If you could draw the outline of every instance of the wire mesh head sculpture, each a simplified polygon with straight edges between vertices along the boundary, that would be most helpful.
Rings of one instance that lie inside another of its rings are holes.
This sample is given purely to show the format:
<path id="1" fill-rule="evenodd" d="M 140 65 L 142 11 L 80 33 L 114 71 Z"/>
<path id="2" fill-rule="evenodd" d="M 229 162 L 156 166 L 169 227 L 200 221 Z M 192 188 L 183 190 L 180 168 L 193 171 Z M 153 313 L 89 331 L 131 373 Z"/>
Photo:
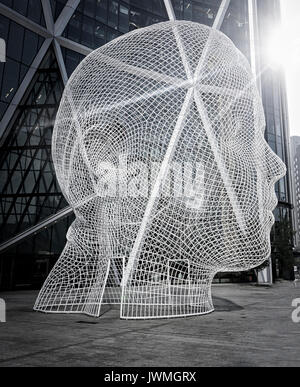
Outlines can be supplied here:
<path id="1" fill-rule="evenodd" d="M 45 283 L 36 302 L 35 309 L 47 312 L 84 313 L 99 317 L 101 303 L 121 303 L 121 318 L 156 318 L 203 314 L 212 312 L 211 283 L 217 272 L 249 270 L 265 261 L 270 253 L 270 231 L 275 219 L 272 214 L 277 202 L 273 186 L 285 173 L 284 165 L 264 140 L 265 123 L 262 103 L 248 62 L 228 38 L 220 32 L 193 22 L 177 21 L 161 23 L 129 33 L 92 52 L 78 67 L 67 84 L 59 110 L 53 136 L 53 157 L 58 179 L 64 195 L 74 210 L 76 219 L 68 231 L 66 247 Z"/>

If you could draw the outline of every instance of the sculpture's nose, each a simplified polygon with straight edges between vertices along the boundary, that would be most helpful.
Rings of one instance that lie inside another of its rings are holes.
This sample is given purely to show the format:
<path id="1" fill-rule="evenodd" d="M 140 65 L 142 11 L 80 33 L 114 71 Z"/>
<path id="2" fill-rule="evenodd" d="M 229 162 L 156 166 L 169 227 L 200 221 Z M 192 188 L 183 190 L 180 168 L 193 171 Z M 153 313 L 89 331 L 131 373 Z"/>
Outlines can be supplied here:
<path id="1" fill-rule="evenodd" d="M 274 153 L 272 149 L 267 144 L 266 151 L 266 160 L 268 173 L 268 177 L 272 180 L 277 181 L 284 177 L 286 173 L 286 167 L 284 163 L 278 155 Z"/>

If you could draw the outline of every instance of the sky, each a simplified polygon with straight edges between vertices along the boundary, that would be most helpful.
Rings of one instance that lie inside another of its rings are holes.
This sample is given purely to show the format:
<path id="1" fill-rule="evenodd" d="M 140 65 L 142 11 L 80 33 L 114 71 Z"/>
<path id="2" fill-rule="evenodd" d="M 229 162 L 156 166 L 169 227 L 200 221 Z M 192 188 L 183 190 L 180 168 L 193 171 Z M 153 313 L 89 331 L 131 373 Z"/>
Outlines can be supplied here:
<path id="1" fill-rule="evenodd" d="M 290 136 L 300 136 L 300 0 L 281 0 L 282 14 L 282 25 L 278 35 L 275 32 L 275 38 L 271 46 L 273 60 L 279 62 L 285 72 L 287 84 L 287 89 L 289 110 L 290 132 Z"/>

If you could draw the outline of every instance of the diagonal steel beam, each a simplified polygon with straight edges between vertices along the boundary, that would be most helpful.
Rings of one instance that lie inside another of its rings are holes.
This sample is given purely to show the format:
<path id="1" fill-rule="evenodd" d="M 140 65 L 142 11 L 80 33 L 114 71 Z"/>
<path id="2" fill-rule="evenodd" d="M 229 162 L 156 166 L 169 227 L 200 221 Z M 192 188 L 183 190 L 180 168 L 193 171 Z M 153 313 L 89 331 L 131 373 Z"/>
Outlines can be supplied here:
<path id="1" fill-rule="evenodd" d="M 186 51 L 184 47 L 184 45 L 177 27 L 175 25 L 172 29 L 176 40 L 177 45 L 182 61 L 185 71 L 187 78 L 187 79 L 191 80 L 193 76 L 193 75 L 190 68 L 189 63 L 186 56 Z M 176 17 L 173 6 L 171 0 L 164 0 L 164 2 L 168 16 L 170 21 L 176 21 Z"/>
<path id="2" fill-rule="evenodd" d="M 73 213 L 73 209 L 70 207 L 66 207 L 66 208 L 47 218 L 36 225 L 19 234 L 5 242 L 1 244 L 0 245 L 0 254 L 4 252 L 8 249 L 20 243 L 26 239 L 48 228 Z"/>
<path id="3" fill-rule="evenodd" d="M 5 113 L 0 124 L 0 146 L 2 146 L 5 139 L 7 135 L 8 129 L 8 125 L 16 110 L 28 88 L 42 61 L 46 53 L 50 46 L 53 39 L 48 37 L 44 42 L 37 54 L 23 80 L 10 104 Z"/>
<path id="4" fill-rule="evenodd" d="M 59 44 L 55 38 L 54 41 L 54 50 L 57 61 L 64 85 L 65 87 L 68 81 L 68 76 L 65 64 L 63 57 L 61 48 Z"/>
<path id="5" fill-rule="evenodd" d="M 239 204 L 239 201 L 235 192 L 233 185 L 232 180 L 226 168 L 226 165 L 221 151 L 218 145 L 218 142 L 215 135 L 215 131 L 209 117 L 203 101 L 198 91 L 196 89 L 195 92 L 194 99 L 204 128 L 216 163 L 228 196 L 235 215 L 241 231 L 245 234 L 245 221 L 243 212 Z"/>
<path id="6" fill-rule="evenodd" d="M 148 226 L 158 201 L 160 188 L 164 182 L 169 171 L 171 161 L 175 150 L 190 107 L 194 99 L 195 88 L 193 87 L 188 90 L 185 100 L 173 133 L 167 150 L 149 200 L 134 244 L 129 257 L 127 266 L 124 273 L 123 284 L 123 288 L 127 284 L 131 270 L 132 270 L 135 263 L 140 252 L 140 249 L 144 242 Z M 187 73 L 188 79 L 190 71 L 188 62 L 185 59 L 185 51 L 179 35 L 175 29 L 174 31 L 178 47 Z M 164 0 L 165 4 L 170 20 L 174 21 L 176 20 L 174 10 L 170 0 Z M 217 26 L 221 23 L 222 17 L 226 13 L 225 6 L 227 2 L 229 6 L 229 1 L 223 0 L 217 16 L 218 18 L 216 25 Z M 206 58 L 207 53 L 205 49 L 200 60 L 198 68 L 195 73 L 194 78 L 202 68 L 202 58 Z M 199 102 L 197 97 L 194 102 Z M 201 104 L 197 104 L 199 109 Z M 122 307 L 121 309 L 121 315 L 122 313 Z"/>
<path id="7" fill-rule="evenodd" d="M 220 29 L 229 6 L 230 2 L 230 0 L 222 0 L 222 1 L 217 14 L 214 22 L 213 27 L 214 28 L 219 30 Z M 171 0 L 164 0 L 165 7 L 169 18 L 169 20 L 174 21 L 176 20 L 176 18 L 173 5 Z"/>
<path id="8" fill-rule="evenodd" d="M 92 52 L 94 50 L 90 48 L 73 41 L 70 40 L 61 36 L 55 38 L 56 40 L 61 46 L 79 53 L 85 56 L 86 56 Z"/>
<path id="9" fill-rule="evenodd" d="M 187 93 L 171 138 L 157 177 L 146 207 L 140 227 L 128 260 L 128 262 L 124 273 L 123 284 L 125 287 L 134 264 L 136 262 L 147 233 L 147 228 L 151 222 L 151 218 L 157 206 L 159 198 L 159 192 L 167 177 L 171 166 L 171 162 L 184 126 L 186 122 L 186 119 L 193 101 L 194 89 L 190 88 Z"/>
<path id="10" fill-rule="evenodd" d="M 44 17 L 48 31 L 53 35 L 54 33 L 54 21 L 51 7 L 50 0 L 41 0 L 43 11 Z"/>
<path id="11" fill-rule="evenodd" d="M 259 45 L 259 38 L 258 33 L 259 29 L 258 27 L 257 4 L 257 0 L 248 0 L 249 27 L 250 43 L 251 68 L 253 73 L 257 78 L 257 85 L 261 95 L 262 93 L 261 77 L 257 76 L 261 65 L 259 55 L 257 55 L 256 49 Z"/>
<path id="12" fill-rule="evenodd" d="M 223 182 L 235 214 L 237 221 L 242 232 L 245 232 L 244 219 L 241 218 L 242 213 L 234 190 L 231 178 L 225 168 L 225 164 L 217 143 L 212 125 L 210 121 L 199 91 L 195 87 L 194 96 L 194 100 L 209 141 L 217 165 Z M 213 36 L 213 32 L 211 32 L 206 43 L 193 77 L 195 84 L 200 76 L 207 57 L 209 53 L 210 43 Z M 222 0 L 220 7 L 213 25 L 213 30 L 219 30 L 222 24 L 230 3 L 230 0 Z M 186 69 L 189 73 L 189 65 L 185 57 L 185 51 L 179 33 L 175 29 L 175 37 L 177 34 L 177 43 L 180 53 L 182 59 Z M 170 0 L 165 0 L 165 2 L 168 12 L 170 20 L 174 20 L 172 10 L 170 9 L 172 5 Z M 234 93 L 234 90 L 229 92 Z M 199 86 L 201 90 L 201 85 L 199 85 Z"/>
<path id="13" fill-rule="evenodd" d="M 53 36 L 52 35 L 47 29 L 40 25 L 36 23 L 12 9 L 0 3 L 0 14 L 19 24 L 27 29 L 32 31 L 36 33 L 45 38 L 49 38 Z"/>
<path id="14" fill-rule="evenodd" d="M 213 28 L 219 30 L 221 27 L 225 17 L 227 11 L 230 3 L 230 0 L 222 0 L 222 2 L 219 8 L 218 12 L 214 21 Z"/>
<path id="15" fill-rule="evenodd" d="M 183 84 L 184 80 L 177 77 L 172 77 L 154 70 L 148 70 L 144 68 L 123 63 L 123 62 L 119 60 L 106 55 L 100 54 L 99 57 L 105 63 L 116 68 L 124 71 L 130 74 L 136 75 L 136 76 L 151 80 L 154 80 L 158 82 L 163 82 L 167 84 L 173 85 L 178 87 Z"/>
<path id="16" fill-rule="evenodd" d="M 171 2 L 171 0 L 164 0 L 165 7 L 169 18 L 169 20 L 174 21 L 176 20 L 176 18 L 173 6 Z"/>
<path id="17" fill-rule="evenodd" d="M 39 148 L 37 148 L 33 153 L 31 156 L 31 159 L 25 170 L 21 180 L 21 182 L 18 186 L 18 188 L 14 194 L 18 195 L 21 191 L 24 185 L 24 182 L 29 174 L 37 154 L 38 154 Z M 19 161 L 23 154 L 19 154 L 15 162 L 15 164 L 8 176 L 7 182 L 4 186 L 3 191 L 4 193 L 6 191 L 7 185 L 11 180 L 14 173 L 16 167 Z M 43 113 L 44 109 L 40 109 L 40 111 L 37 117 L 36 117 L 34 125 L 32 127 L 31 133 L 30 137 L 27 138 L 25 145 L 28 143 L 35 127 Z M 16 202 L 17 198 L 17 196 L 16 196 L 14 200 L 12 202 L 8 210 L 6 215 L 3 220 L 3 221 L 4 226 Z M 47 96 L 46 103 L 52 95 L 52 93 L 56 85 L 55 82 L 51 87 L 50 91 Z M 44 137 L 41 137 L 40 141 L 38 145 L 44 145 Z"/>
<path id="18" fill-rule="evenodd" d="M 61 35 L 72 17 L 76 10 L 80 2 L 80 0 L 69 0 L 56 21 L 54 27 L 54 34 L 56 37 Z"/>

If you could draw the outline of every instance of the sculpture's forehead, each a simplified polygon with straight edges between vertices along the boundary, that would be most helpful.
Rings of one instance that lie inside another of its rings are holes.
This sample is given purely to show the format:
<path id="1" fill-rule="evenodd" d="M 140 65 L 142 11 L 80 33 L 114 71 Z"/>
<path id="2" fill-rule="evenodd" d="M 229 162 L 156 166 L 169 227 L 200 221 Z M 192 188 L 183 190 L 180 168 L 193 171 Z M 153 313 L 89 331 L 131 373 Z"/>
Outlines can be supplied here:
<path id="1" fill-rule="evenodd" d="M 151 71 L 153 80 L 168 83 L 166 77 L 170 77 L 170 80 L 187 80 L 187 69 L 192 77 L 200 61 L 202 61 L 202 73 L 218 69 L 224 71 L 237 66 L 249 73 L 249 64 L 240 52 L 224 34 L 198 23 L 183 21 L 179 22 L 167 22 L 161 23 L 129 33 L 116 39 L 91 53 L 81 64 L 74 73 L 69 84 L 73 88 L 81 83 L 86 84 L 90 81 L 93 85 L 115 79 L 121 82 L 134 79 L 134 75 L 143 78 L 145 88 L 151 79 Z M 138 82 L 134 88 L 139 87 Z"/>
<path id="2" fill-rule="evenodd" d="M 77 115 L 86 128 L 90 127 L 95 119 L 109 125 L 117 116 L 119 120 L 130 120 L 132 125 L 142 118 L 150 120 L 158 125 L 168 121 L 172 125 L 179 115 L 188 90 L 196 83 L 204 102 L 208 101 L 209 111 L 214 110 L 213 114 L 217 115 L 220 109 L 232 111 L 238 102 L 241 116 L 243 112 L 243 106 L 248 107 L 258 100 L 256 86 L 251 84 L 252 76 L 249 64 L 242 54 L 224 34 L 201 24 L 183 21 L 184 22 L 164 22 L 129 33 L 92 52 L 77 68 L 68 83 L 62 103 L 60 116 Z M 194 109 L 190 109 L 189 119 L 192 115 Z M 238 97 L 241 92 L 242 104 Z"/>

